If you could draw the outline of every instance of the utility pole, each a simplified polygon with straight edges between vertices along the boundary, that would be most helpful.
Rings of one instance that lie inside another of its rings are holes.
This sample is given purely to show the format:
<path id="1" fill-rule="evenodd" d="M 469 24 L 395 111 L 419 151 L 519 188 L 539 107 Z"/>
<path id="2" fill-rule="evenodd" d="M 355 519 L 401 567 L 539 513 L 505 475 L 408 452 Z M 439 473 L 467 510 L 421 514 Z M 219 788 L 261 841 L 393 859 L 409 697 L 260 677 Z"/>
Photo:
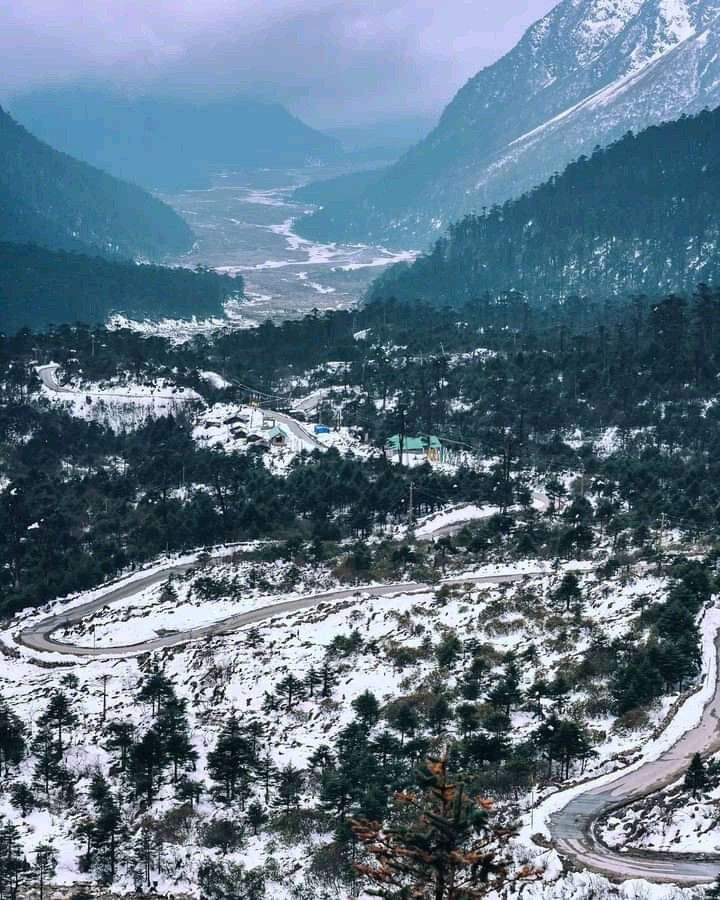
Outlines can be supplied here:
<path id="1" fill-rule="evenodd" d="M 103 684 L 103 692 L 102 699 L 103 697 L 102 710 L 102 719 L 103 723 L 106 719 L 107 707 L 107 686 L 108 674 L 103 674 L 102 678 Z"/>
<path id="2" fill-rule="evenodd" d="M 413 528 L 414 516 L 414 482 L 411 480 L 409 488 L 409 497 L 408 520 L 408 527 L 410 531 Z"/>
<path id="3" fill-rule="evenodd" d="M 657 551 L 659 555 L 662 552 L 663 538 L 666 517 L 664 511 L 661 515 L 658 536 Z"/>

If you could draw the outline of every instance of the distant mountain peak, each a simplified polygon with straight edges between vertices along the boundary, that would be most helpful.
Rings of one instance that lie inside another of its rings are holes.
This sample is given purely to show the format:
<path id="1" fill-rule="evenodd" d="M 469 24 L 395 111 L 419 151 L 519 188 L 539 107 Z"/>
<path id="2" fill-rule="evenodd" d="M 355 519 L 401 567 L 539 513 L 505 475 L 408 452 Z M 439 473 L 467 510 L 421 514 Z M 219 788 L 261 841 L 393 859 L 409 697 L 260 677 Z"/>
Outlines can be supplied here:
<path id="1" fill-rule="evenodd" d="M 170 191 L 207 185 L 212 176 L 223 170 L 294 167 L 337 159 L 342 153 L 339 143 L 333 138 L 308 126 L 279 104 L 267 103 L 240 96 L 204 102 L 155 96 L 125 96 L 109 89 L 68 85 L 34 92 L 14 98 L 12 112 L 39 136 L 60 149 L 116 175 L 152 190 Z"/>

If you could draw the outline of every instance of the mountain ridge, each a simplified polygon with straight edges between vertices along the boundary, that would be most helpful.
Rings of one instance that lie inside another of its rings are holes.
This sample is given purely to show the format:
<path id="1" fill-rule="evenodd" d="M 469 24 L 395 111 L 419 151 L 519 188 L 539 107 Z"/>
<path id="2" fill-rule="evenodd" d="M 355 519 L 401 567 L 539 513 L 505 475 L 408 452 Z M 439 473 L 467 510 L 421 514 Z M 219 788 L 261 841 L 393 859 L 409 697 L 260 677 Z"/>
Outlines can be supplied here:
<path id="1" fill-rule="evenodd" d="M 125 96 L 109 89 L 71 86 L 40 90 L 13 98 L 11 109 L 39 135 L 64 151 L 151 190 L 171 191 L 207 186 L 211 176 L 224 168 L 272 168 L 333 160 L 343 155 L 338 141 L 312 128 L 281 106 L 240 97 L 204 103 L 149 96 Z"/>
<path id="2" fill-rule="evenodd" d="M 192 231 L 184 220 L 169 207 L 137 186 L 128 184 L 41 141 L 0 107 L 0 241 L 29 242 L 53 249 L 97 254 L 112 258 L 129 258 L 142 257 L 157 260 L 170 253 L 189 249 L 193 241 Z"/>
<path id="3" fill-rule="evenodd" d="M 720 103 L 720 3 L 716 0 L 564 0 L 528 30 L 513 50 L 469 80 L 445 109 L 435 129 L 365 191 L 358 191 L 350 201 L 342 197 L 299 223 L 300 234 L 320 239 L 330 232 L 346 239 L 383 241 L 420 247 L 458 217 L 519 195 L 543 181 L 578 156 L 613 142 L 629 129 L 639 129 Z"/>
<path id="4" fill-rule="evenodd" d="M 629 134 L 611 146 L 582 157 L 541 186 L 482 215 L 470 215 L 451 225 L 446 236 L 437 241 L 432 251 L 408 266 L 395 266 L 376 280 L 369 293 L 370 298 L 426 299 L 436 303 L 454 305 L 513 292 L 523 293 L 530 302 L 560 301 L 576 294 L 597 299 L 638 293 L 689 292 L 700 282 L 720 282 L 720 214 L 714 202 L 720 178 L 720 108 Z"/>

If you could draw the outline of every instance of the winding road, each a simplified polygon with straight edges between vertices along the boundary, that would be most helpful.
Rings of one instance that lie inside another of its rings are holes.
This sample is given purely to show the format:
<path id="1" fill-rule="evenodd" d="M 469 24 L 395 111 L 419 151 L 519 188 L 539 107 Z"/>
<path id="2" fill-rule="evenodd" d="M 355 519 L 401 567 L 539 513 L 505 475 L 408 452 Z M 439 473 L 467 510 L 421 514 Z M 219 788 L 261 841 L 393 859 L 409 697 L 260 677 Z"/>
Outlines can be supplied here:
<path id="1" fill-rule="evenodd" d="M 675 744 L 656 759 L 618 776 L 608 785 L 607 776 L 588 782 L 586 788 L 548 819 L 553 846 L 576 866 L 597 871 L 616 879 L 637 878 L 681 884 L 696 884 L 713 880 L 720 871 L 720 859 L 695 859 L 667 853 L 625 853 L 612 850 L 599 841 L 594 830 L 599 818 L 669 784 L 685 771 L 693 752 L 708 753 L 720 750 L 720 682 L 718 678 L 720 641 L 716 641 L 714 659 L 707 669 L 706 677 L 713 680 L 714 692 L 704 708 L 699 723 L 685 732 Z M 91 601 L 47 617 L 16 634 L 16 642 L 34 651 L 95 658 L 125 657 L 201 639 L 231 633 L 247 625 L 269 620 L 294 612 L 348 599 L 358 599 L 364 596 L 388 596 L 432 590 L 431 585 L 416 582 L 395 583 L 337 590 L 274 603 L 258 609 L 237 614 L 212 624 L 164 635 L 135 644 L 109 647 L 90 647 L 64 642 L 53 635 L 68 624 L 76 623 L 105 606 L 129 598 L 147 588 L 165 581 L 171 574 L 182 574 L 199 563 L 194 561 L 176 563 L 112 586 Z M 487 584 L 515 582 L 527 577 L 548 574 L 547 570 L 446 579 L 443 584 Z"/>
<path id="2" fill-rule="evenodd" d="M 18 633 L 15 638 L 19 644 L 35 651 L 86 657 L 130 656 L 165 647 L 180 645 L 199 639 L 232 633 L 245 626 L 276 618 L 282 615 L 344 600 L 372 596 L 378 597 L 430 591 L 434 586 L 418 582 L 401 582 L 333 590 L 275 603 L 231 616 L 214 623 L 163 635 L 140 643 L 107 647 L 92 647 L 63 642 L 53 637 L 56 632 L 83 619 L 106 606 L 129 598 L 148 588 L 163 582 L 171 575 L 183 574 L 198 565 L 196 561 L 170 565 L 109 589 L 92 600 L 47 617 Z M 462 577 L 443 580 L 442 584 L 494 584 L 516 582 L 528 576 L 547 574 L 546 570 L 528 572 Z"/>
<path id="3" fill-rule="evenodd" d="M 716 636 L 714 650 L 714 664 L 709 667 L 708 677 L 714 680 L 714 691 L 704 707 L 699 722 L 688 730 L 673 744 L 658 756 L 608 782 L 606 778 L 588 782 L 587 787 L 549 818 L 549 828 L 555 848 L 564 856 L 572 859 L 576 865 L 592 869 L 614 878 L 644 878 L 650 881 L 695 884 L 713 881 L 720 873 L 720 855 L 701 858 L 666 852 L 621 852 L 611 849 L 600 841 L 596 833 L 598 821 L 609 813 L 627 806 L 669 785 L 683 775 L 695 753 L 704 755 L 720 751 L 720 678 L 720 639 Z"/>

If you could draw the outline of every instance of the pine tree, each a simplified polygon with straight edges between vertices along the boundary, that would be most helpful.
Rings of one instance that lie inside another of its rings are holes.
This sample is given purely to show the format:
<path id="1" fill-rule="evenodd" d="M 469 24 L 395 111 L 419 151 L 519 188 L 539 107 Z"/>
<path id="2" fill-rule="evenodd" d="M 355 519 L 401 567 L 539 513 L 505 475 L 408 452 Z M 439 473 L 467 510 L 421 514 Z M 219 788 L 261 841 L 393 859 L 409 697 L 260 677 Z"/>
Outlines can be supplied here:
<path id="1" fill-rule="evenodd" d="M 321 776 L 333 764 L 334 756 L 330 747 L 326 744 L 321 744 L 316 747 L 308 758 L 308 768 L 312 773 L 319 769 Z"/>
<path id="2" fill-rule="evenodd" d="M 315 688 L 322 684 L 322 678 L 315 668 L 312 667 L 307 670 L 304 680 L 304 685 L 310 698 L 314 697 Z"/>
<path id="3" fill-rule="evenodd" d="M 63 733 L 67 729 L 77 724 L 78 718 L 72 707 L 68 698 L 63 692 L 59 691 L 53 695 L 47 708 L 39 720 L 39 725 L 43 727 L 47 726 L 55 730 L 57 738 L 57 749 L 60 756 L 64 753 Z"/>
<path id="4" fill-rule="evenodd" d="M 289 817 L 291 809 L 297 806 L 304 786 L 305 779 L 301 770 L 297 769 L 288 763 L 277 775 L 277 795 L 275 801 L 276 806 L 283 809 L 286 818 Z"/>
<path id="5" fill-rule="evenodd" d="M 157 718 L 156 729 L 163 746 L 163 752 L 173 767 L 173 784 L 177 784 L 180 765 L 186 767 L 195 764 L 198 755 L 192 744 L 186 712 L 187 700 L 178 700 L 174 696 L 166 702 Z"/>
<path id="6" fill-rule="evenodd" d="M 406 897 L 418 900 L 472 900 L 497 890 L 508 880 L 507 869 L 509 858 L 504 848 L 510 836 L 510 832 L 490 826 L 488 814 L 490 802 L 473 798 L 466 793 L 462 783 L 455 783 L 448 774 L 446 758 L 431 758 L 417 775 L 420 791 L 404 790 L 396 794 L 396 803 L 405 810 L 396 824 L 359 820 L 353 821 L 353 831 L 364 846 L 372 861 L 355 865 L 356 870 L 372 886 L 371 893 L 387 900 L 399 900 Z"/>
<path id="7" fill-rule="evenodd" d="M 149 703 L 151 707 L 151 712 L 153 716 L 157 715 L 164 701 L 174 698 L 175 694 L 174 688 L 171 681 L 162 673 L 156 669 L 149 674 L 141 684 L 138 694 L 138 701 L 145 703 Z"/>
<path id="8" fill-rule="evenodd" d="M 16 900 L 22 882 L 27 873 L 29 866 L 23 855 L 19 831 L 16 826 L 11 823 L 5 823 L 0 828 L 0 900 Z"/>
<path id="9" fill-rule="evenodd" d="M 12 786 L 10 800 L 13 807 L 20 810 L 23 819 L 34 809 L 36 804 L 35 797 L 31 789 L 23 782 L 18 782 Z"/>
<path id="10" fill-rule="evenodd" d="M 6 779 L 9 774 L 9 768 L 20 763 L 26 754 L 25 726 L 18 716 L 12 711 L 4 700 L 0 698 L 0 767 Z"/>
<path id="11" fill-rule="evenodd" d="M 267 821 L 268 817 L 264 808 L 258 801 L 254 801 L 249 804 L 247 811 L 247 820 L 249 825 L 252 829 L 253 835 L 257 836 L 260 829 Z"/>
<path id="12" fill-rule="evenodd" d="M 444 694 L 439 694 L 432 702 L 427 711 L 427 722 L 435 735 L 438 735 L 442 733 L 446 724 L 452 716 L 452 710 L 448 701 Z"/>
<path id="13" fill-rule="evenodd" d="M 351 705 L 359 719 L 367 729 L 371 729 L 378 721 L 380 717 L 380 705 L 376 697 L 370 690 L 366 690 L 352 701 Z"/>
<path id="14" fill-rule="evenodd" d="M 560 584 L 554 594 L 555 601 L 564 608 L 565 612 L 569 612 L 571 608 L 577 613 L 582 609 L 582 593 L 577 576 L 573 573 L 566 573 L 563 577 Z"/>
<path id="15" fill-rule="evenodd" d="M 219 787 L 219 795 L 230 803 L 235 799 L 239 783 L 249 781 L 250 769 L 255 760 L 250 743 L 241 728 L 237 716 L 231 715 L 218 736 L 215 748 L 208 753 L 207 762 L 210 777 Z"/>
<path id="16" fill-rule="evenodd" d="M 40 900 L 44 900 L 47 882 L 54 877 L 56 870 L 58 858 L 57 852 L 51 843 L 44 842 L 37 845 L 34 852 L 35 858 L 35 863 L 31 871 L 38 883 Z"/>
<path id="17" fill-rule="evenodd" d="M 46 726 L 39 729 L 34 738 L 31 747 L 36 759 L 34 770 L 34 776 L 40 780 L 45 794 L 49 796 L 50 785 L 57 777 L 61 768 L 62 757 L 58 750 L 56 735 Z"/>
<path id="18" fill-rule="evenodd" d="M 419 723 L 418 715 L 414 706 L 406 700 L 402 700 L 395 703 L 388 709 L 387 716 L 388 721 L 391 726 L 401 733 L 401 744 L 404 744 L 406 736 L 414 734 L 418 727 Z"/>
<path id="19" fill-rule="evenodd" d="M 105 730 L 107 736 L 106 743 L 106 749 L 111 752 L 119 752 L 119 758 L 117 762 L 121 771 L 124 772 L 127 766 L 128 756 L 130 750 L 133 744 L 135 727 L 131 722 L 113 721 L 108 724 Z"/>
<path id="20" fill-rule="evenodd" d="M 294 706 L 303 699 L 304 691 L 302 682 L 290 672 L 286 677 L 276 684 L 275 690 L 278 695 L 285 700 L 286 710 L 291 711 Z"/>
<path id="21" fill-rule="evenodd" d="M 267 807 L 270 803 L 270 786 L 276 776 L 276 769 L 271 758 L 269 749 L 263 758 L 256 766 L 257 774 L 263 785 L 264 793 L 264 802 Z"/>
<path id="22" fill-rule="evenodd" d="M 118 844 L 127 833 L 123 825 L 121 811 L 111 792 L 109 784 L 99 771 L 92 778 L 89 794 L 95 811 L 91 833 L 92 847 L 95 851 L 95 870 L 103 883 L 110 884 L 115 880 Z"/>
<path id="23" fill-rule="evenodd" d="M 250 742 L 250 750 L 253 760 L 257 758 L 258 752 L 258 747 L 259 743 L 265 734 L 265 726 L 262 721 L 254 719 L 247 725 L 246 732 Z"/>
<path id="24" fill-rule="evenodd" d="M 167 760 L 162 740 L 155 729 L 150 729 L 139 742 L 133 745 L 130 755 L 129 764 L 129 772 L 130 778 L 133 783 L 136 797 L 144 796 L 148 804 L 152 803 L 159 787 Z"/>
<path id="25" fill-rule="evenodd" d="M 698 799 L 703 790 L 708 786 L 708 779 L 706 767 L 699 753 L 695 753 L 686 772 L 684 783 L 685 788 L 690 791 L 694 799 Z"/>
<path id="26" fill-rule="evenodd" d="M 333 688 L 337 682 L 337 677 L 331 667 L 329 662 L 325 661 L 322 668 L 321 673 L 322 684 L 321 689 L 321 694 L 323 698 L 331 697 Z"/>

